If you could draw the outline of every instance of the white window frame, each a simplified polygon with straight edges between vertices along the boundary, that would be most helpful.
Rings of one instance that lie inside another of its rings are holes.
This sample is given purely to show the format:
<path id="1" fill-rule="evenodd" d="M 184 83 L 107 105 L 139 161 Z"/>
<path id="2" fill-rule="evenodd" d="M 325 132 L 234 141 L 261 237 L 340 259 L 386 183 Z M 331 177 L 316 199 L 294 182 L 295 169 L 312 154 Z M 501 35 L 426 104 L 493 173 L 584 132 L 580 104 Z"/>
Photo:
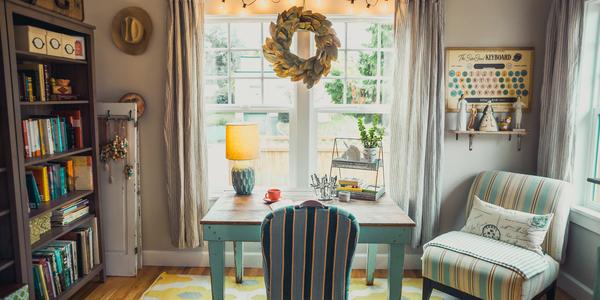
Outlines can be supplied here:
<path id="1" fill-rule="evenodd" d="M 232 112 L 236 113 L 255 112 L 278 113 L 289 113 L 290 136 L 289 141 L 289 165 L 290 175 L 289 179 L 290 187 L 285 187 L 294 190 L 304 190 L 309 188 L 309 175 L 317 169 L 317 114 L 322 113 L 361 113 L 388 114 L 392 104 L 337 104 L 315 105 L 313 100 L 313 92 L 307 89 L 305 85 L 300 82 L 295 84 L 296 94 L 290 105 L 271 105 L 259 104 L 255 105 L 219 104 L 206 104 L 206 110 L 210 113 L 221 113 Z M 277 15 L 263 15 L 252 17 L 235 17 L 207 16 L 204 23 L 229 23 L 243 23 L 252 22 L 269 23 L 276 19 Z M 311 56 L 313 40 L 307 32 L 298 32 L 296 36 L 297 54 L 304 57 Z M 374 17 L 362 18 L 334 16 L 328 18 L 334 22 L 358 22 L 393 23 L 393 17 Z M 350 80 L 377 80 L 377 98 L 381 96 L 381 81 L 392 78 L 379 75 L 380 61 L 382 56 L 378 55 L 377 65 L 378 71 L 377 76 L 365 77 L 349 77 L 345 69 L 344 76 L 330 78 Z M 352 51 L 357 50 L 379 51 L 393 53 L 390 48 L 352 48 L 342 47 L 346 50 Z M 232 80 L 231 71 L 228 67 L 227 76 L 205 76 L 205 80 L 227 79 Z M 228 48 L 220 48 L 227 51 L 250 50 L 257 49 L 231 49 L 230 40 L 230 28 L 228 28 Z M 231 101 L 232 90 L 228 86 L 228 101 Z M 272 77 L 266 77 L 261 73 L 262 88 L 264 89 L 264 79 Z M 263 41 L 265 37 L 261 26 L 261 35 Z M 346 88 L 344 88 L 344 101 L 346 98 Z M 264 71 L 264 62 L 261 66 L 261 70 Z M 264 104 L 264 91 L 261 95 Z M 254 80 L 259 77 L 250 77 Z M 349 63 L 345 58 L 345 64 Z M 347 30 L 347 25 L 343 27 Z M 347 39 L 343 42 L 347 44 Z"/>
<path id="2" fill-rule="evenodd" d="M 589 129 L 589 143 L 586 157 L 589 157 L 593 163 L 584 168 L 586 174 L 585 178 L 596 178 L 600 177 L 600 170 L 597 174 L 597 167 L 600 162 L 598 155 L 600 150 L 600 63 L 600 29 L 596 31 L 595 46 L 597 54 L 594 58 L 594 71 L 592 71 L 593 80 L 591 84 L 582 84 L 580 88 L 592 88 L 590 95 L 590 99 L 580 99 L 583 101 L 589 101 L 590 105 L 589 113 L 586 116 Z M 599 184 L 587 183 L 585 190 L 583 204 L 584 206 L 600 212 L 600 203 L 595 198 L 596 190 L 600 188 Z M 595 5 L 600 5 L 600 0 L 593 0 L 585 3 L 586 11 L 588 6 Z"/>

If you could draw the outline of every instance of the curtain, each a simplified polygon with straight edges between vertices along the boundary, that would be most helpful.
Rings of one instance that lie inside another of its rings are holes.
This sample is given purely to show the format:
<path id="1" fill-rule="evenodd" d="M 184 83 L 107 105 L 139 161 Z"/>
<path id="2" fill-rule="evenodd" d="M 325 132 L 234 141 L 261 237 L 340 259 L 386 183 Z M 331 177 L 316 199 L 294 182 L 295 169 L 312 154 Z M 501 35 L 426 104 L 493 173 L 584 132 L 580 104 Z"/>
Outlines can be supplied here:
<path id="1" fill-rule="evenodd" d="M 164 138 L 166 153 L 167 187 L 170 234 L 172 244 L 179 248 L 199 247 L 202 239 L 199 221 L 207 207 L 206 201 L 208 196 L 206 170 L 207 169 L 205 135 L 203 123 L 204 115 L 202 100 L 203 27 L 204 9 L 204 0 L 168 0 L 169 5 L 168 20 L 166 96 L 164 110 Z"/>
<path id="2" fill-rule="evenodd" d="M 545 48 L 543 80 L 541 90 L 540 135 L 539 139 L 538 168 L 538 175 L 567 181 L 571 181 L 574 162 L 575 118 L 576 108 L 576 87 L 582 35 L 583 0 L 553 0 L 547 22 Z"/>
<path id="3" fill-rule="evenodd" d="M 445 117 L 443 92 L 444 44 L 443 40 L 444 30 L 444 13 L 443 0 L 396 0 L 395 17 L 395 59 L 394 80 L 396 84 L 391 114 L 391 186 L 390 191 L 392 199 L 407 212 L 417 225 L 413 232 L 412 245 L 416 247 L 432 239 L 437 230 L 441 195 L 441 174 Z"/>

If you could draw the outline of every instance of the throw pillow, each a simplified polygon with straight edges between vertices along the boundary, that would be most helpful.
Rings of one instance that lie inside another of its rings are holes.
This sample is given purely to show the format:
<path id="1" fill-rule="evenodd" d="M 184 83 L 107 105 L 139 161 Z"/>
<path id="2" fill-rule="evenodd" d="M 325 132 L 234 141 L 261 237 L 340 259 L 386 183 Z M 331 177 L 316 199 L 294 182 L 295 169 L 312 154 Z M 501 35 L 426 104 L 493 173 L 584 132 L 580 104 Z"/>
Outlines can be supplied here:
<path id="1" fill-rule="evenodd" d="M 473 205 L 466 224 L 462 229 L 462 231 L 498 240 L 533 251 L 543 256 L 541 245 L 544 240 L 552 220 L 553 214 L 538 215 L 514 210 L 510 210 L 481 200 L 475 195 Z"/>

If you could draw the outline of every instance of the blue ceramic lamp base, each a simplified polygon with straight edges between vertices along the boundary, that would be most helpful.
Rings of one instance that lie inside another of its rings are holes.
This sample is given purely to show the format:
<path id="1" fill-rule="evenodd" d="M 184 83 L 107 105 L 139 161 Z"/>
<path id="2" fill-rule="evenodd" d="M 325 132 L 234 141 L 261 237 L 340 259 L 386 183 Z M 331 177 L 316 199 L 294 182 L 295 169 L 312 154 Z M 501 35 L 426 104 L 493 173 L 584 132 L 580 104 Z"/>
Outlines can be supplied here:
<path id="1" fill-rule="evenodd" d="M 253 167 L 234 167 L 231 172 L 232 178 L 232 183 L 234 189 L 238 195 L 251 195 L 255 184 L 255 173 Z"/>

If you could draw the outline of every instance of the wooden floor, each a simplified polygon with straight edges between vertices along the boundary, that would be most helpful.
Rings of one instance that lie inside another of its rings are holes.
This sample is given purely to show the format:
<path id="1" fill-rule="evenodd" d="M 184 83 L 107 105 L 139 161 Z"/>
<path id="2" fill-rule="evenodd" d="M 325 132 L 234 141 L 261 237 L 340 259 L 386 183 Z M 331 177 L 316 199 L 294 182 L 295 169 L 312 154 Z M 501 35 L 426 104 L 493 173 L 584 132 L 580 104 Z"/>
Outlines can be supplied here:
<path id="1" fill-rule="evenodd" d="M 137 277 L 108 277 L 105 283 L 95 282 L 90 283 L 84 287 L 72 299 L 90 299 L 88 300 L 105 299 L 139 299 L 146 290 L 162 272 L 167 272 L 171 274 L 184 274 L 209 275 L 209 268 L 193 267 L 145 267 L 139 272 Z M 244 275 L 251 276 L 258 276 L 262 275 L 262 269 L 253 269 L 247 268 Z M 414 271 L 406 270 L 405 277 L 417 278 L 421 276 L 420 271 Z M 365 278 L 365 270 L 353 270 L 352 277 Z M 573 300 L 569 297 L 565 293 L 559 290 L 557 296 L 557 300 Z M 384 270 L 377 270 L 375 274 L 376 278 L 386 278 L 388 273 Z M 226 275 L 231 276 L 236 275 L 231 267 L 226 270 Z"/>

